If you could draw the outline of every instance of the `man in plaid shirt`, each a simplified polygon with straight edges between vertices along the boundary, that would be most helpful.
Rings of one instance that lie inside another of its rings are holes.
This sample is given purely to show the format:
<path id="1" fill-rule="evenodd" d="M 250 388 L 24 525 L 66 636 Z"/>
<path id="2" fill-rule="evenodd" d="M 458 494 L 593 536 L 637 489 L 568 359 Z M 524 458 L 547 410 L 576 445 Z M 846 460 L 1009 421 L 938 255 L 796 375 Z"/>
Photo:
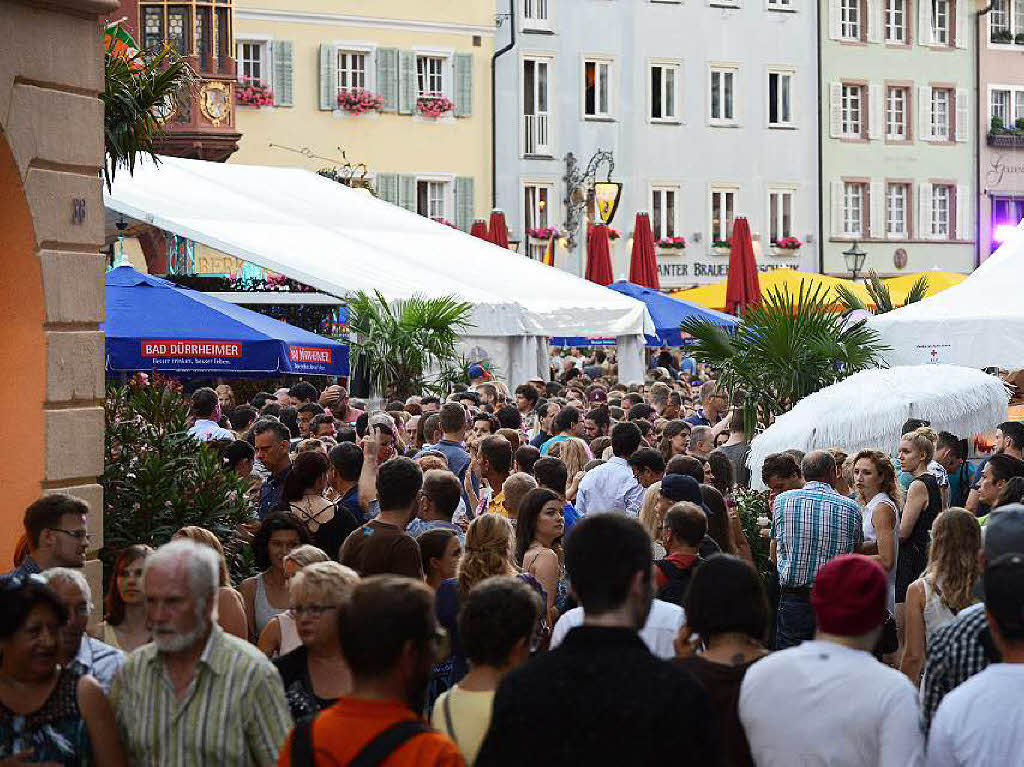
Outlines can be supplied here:
<path id="1" fill-rule="evenodd" d="M 829 452 L 814 451 L 804 456 L 801 466 L 806 485 L 801 489 L 783 492 L 774 500 L 772 512 L 772 550 L 775 554 L 781 592 L 775 626 L 775 650 L 785 649 L 813 637 L 815 626 L 814 615 L 810 600 L 810 588 L 818 571 L 827 561 L 841 555 L 855 553 L 863 541 L 862 516 L 858 503 L 837 493 L 832 486 L 837 478 L 837 465 Z"/>

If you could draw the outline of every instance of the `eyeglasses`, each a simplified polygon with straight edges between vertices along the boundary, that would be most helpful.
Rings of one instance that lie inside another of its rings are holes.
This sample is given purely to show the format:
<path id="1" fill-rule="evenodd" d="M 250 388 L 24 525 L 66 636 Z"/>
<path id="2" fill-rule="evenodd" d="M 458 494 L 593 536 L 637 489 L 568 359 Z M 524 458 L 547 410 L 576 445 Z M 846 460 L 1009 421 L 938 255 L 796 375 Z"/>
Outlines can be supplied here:
<path id="1" fill-rule="evenodd" d="M 292 613 L 297 619 L 306 615 L 313 617 L 319 617 L 333 609 L 337 609 L 337 605 L 306 605 L 308 606 L 294 607 L 290 609 Z"/>
<path id="2" fill-rule="evenodd" d="M 48 530 L 63 533 L 77 540 L 87 540 L 91 538 L 91 534 L 85 529 L 75 530 L 68 530 L 60 528 L 47 528 Z"/>

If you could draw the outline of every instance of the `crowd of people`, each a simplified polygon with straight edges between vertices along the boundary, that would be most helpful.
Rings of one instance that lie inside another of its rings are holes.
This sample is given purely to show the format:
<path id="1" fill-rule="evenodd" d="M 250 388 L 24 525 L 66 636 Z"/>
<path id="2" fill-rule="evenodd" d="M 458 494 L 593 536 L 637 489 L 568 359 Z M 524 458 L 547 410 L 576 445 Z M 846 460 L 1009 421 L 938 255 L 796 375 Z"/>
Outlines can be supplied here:
<path id="1" fill-rule="evenodd" d="M 912 420 L 879 449 L 794 451 L 770 455 L 757 470 L 768 497 L 753 494 L 741 394 L 728 395 L 703 367 L 664 351 L 644 383 L 620 384 L 607 356 L 572 354 L 554 361 L 552 380 L 532 379 L 510 390 L 473 365 L 470 385 L 443 398 L 426 394 L 372 408 L 335 384 L 321 391 L 306 381 L 238 403 L 230 386 L 193 391 L 191 436 L 220 448 L 225 470 L 248 479 L 252 520 L 235 530 L 257 573 L 234 586 L 220 538 L 202 527 L 184 527 L 155 549 L 141 542 L 119 552 L 99 611 L 83 570 L 91 532 L 88 504 L 62 492 L 44 495 L 24 512 L 25 547 L 0 585 L 0 765 L 397 765 L 650 764 L 674 758 L 701 765 L 1011 765 L 1024 760 L 1024 714 L 1016 699 L 1024 671 L 1024 425 L 1000 423 L 989 459 L 971 463 L 966 439 Z M 758 520 L 743 516 L 764 503 Z"/>

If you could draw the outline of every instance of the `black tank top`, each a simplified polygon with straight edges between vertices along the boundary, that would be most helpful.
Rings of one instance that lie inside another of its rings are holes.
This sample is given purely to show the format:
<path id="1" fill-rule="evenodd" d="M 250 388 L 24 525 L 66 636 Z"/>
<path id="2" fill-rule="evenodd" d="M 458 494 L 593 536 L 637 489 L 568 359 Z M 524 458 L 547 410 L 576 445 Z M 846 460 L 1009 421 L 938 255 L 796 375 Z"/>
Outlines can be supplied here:
<path id="1" fill-rule="evenodd" d="M 906 543 L 926 548 L 928 543 L 929 532 L 936 517 L 942 510 L 941 492 L 936 477 L 929 472 L 916 477 L 914 481 L 920 481 L 926 486 L 928 493 L 928 502 L 925 508 L 921 511 L 909 537 Z"/>

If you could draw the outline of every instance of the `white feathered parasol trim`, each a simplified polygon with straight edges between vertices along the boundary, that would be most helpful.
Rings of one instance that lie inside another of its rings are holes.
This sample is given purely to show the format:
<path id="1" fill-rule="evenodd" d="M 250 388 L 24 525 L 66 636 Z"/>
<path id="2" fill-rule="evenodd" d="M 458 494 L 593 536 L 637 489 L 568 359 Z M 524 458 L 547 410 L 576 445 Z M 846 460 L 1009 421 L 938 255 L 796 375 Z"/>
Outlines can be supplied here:
<path id="1" fill-rule="evenodd" d="M 806 397 L 752 441 L 748 459 L 752 487 L 762 488 L 761 469 L 766 455 L 795 448 L 805 452 L 837 446 L 851 453 L 870 447 L 892 452 L 897 445 L 903 423 L 910 418 L 928 420 L 936 432 L 945 430 L 964 438 L 987 431 L 1006 419 L 1009 393 L 1002 381 L 977 369 L 946 365 L 918 365 L 862 371 Z"/>

